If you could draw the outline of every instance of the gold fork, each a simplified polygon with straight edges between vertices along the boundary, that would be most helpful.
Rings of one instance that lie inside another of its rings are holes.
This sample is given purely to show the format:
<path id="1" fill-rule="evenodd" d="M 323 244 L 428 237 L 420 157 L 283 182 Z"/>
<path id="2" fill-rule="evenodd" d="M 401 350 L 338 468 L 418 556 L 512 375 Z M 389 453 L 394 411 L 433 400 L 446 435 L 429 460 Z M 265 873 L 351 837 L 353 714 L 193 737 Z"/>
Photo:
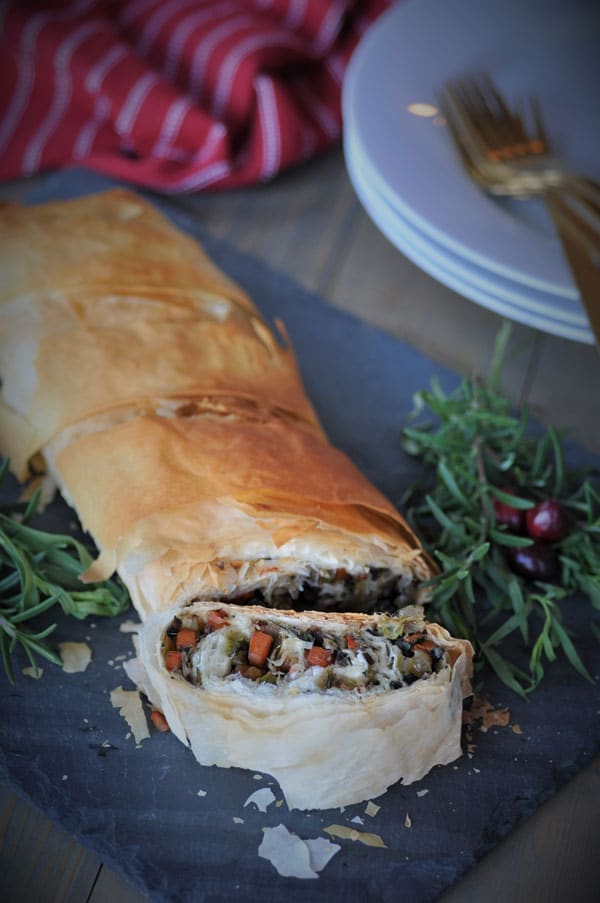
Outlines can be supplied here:
<path id="1" fill-rule="evenodd" d="M 511 111 L 488 75 L 466 78 L 446 85 L 439 98 L 440 106 L 463 165 L 474 179 L 490 194 L 523 198 L 541 196 L 551 208 L 554 217 L 560 216 L 569 220 L 568 225 L 576 230 L 593 255 L 599 253 L 600 231 L 600 185 L 589 178 L 576 175 L 567 170 L 551 153 L 538 103 L 531 101 L 536 127 L 534 134 L 526 131 L 521 115 Z"/>
<path id="2" fill-rule="evenodd" d="M 600 348 L 600 186 L 591 180 L 570 173 L 551 155 L 538 104 L 532 104 L 535 132 L 531 133 L 525 127 L 522 116 L 511 110 L 489 77 L 485 75 L 447 84 L 439 96 L 440 106 L 462 163 L 468 173 L 479 185 L 492 194 L 519 197 L 542 196 L 552 217 L 596 338 L 596 343 Z"/>
<path id="3" fill-rule="evenodd" d="M 471 159 L 477 163 L 479 180 L 485 181 L 487 190 L 493 193 L 518 197 L 529 197 L 552 187 L 571 191 L 584 200 L 600 205 L 600 186 L 592 180 L 570 172 L 552 152 L 537 100 L 533 99 L 529 102 L 529 119 L 533 121 L 533 129 L 525 124 L 525 116 L 510 108 L 488 74 L 482 74 L 452 80 L 445 85 L 440 96 L 440 104 L 447 121 L 457 129 Z"/>

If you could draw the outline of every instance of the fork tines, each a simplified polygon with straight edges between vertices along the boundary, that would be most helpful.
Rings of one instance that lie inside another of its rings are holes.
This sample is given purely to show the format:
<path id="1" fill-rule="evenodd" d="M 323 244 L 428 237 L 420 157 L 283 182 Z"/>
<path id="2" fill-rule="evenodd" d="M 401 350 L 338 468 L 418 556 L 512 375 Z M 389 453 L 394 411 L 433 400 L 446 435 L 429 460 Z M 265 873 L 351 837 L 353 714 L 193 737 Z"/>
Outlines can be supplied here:
<path id="1" fill-rule="evenodd" d="M 448 95 L 460 114 L 470 121 L 487 159 L 494 162 L 507 161 L 529 155 L 543 154 L 547 152 L 547 141 L 541 118 L 539 106 L 533 99 L 529 102 L 530 116 L 535 126 L 535 134 L 530 134 L 524 126 L 523 117 L 517 112 L 511 110 L 487 73 L 483 72 L 476 75 L 455 79 L 447 83 L 445 88 Z"/>

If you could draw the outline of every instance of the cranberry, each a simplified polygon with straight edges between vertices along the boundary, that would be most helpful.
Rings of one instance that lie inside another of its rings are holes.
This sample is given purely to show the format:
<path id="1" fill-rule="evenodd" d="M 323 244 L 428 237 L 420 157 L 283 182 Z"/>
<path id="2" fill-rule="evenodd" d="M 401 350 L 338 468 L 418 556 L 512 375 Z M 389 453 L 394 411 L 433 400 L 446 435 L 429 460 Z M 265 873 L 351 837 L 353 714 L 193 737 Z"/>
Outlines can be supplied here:
<path id="1" fill-rule="evenodd" d="M 553 499 L 548 499 L 541 502 L 526 512 L 526 524 L 527 532 L 531 538 L 538 540 L 551 541 L 559 540 L 565 537 L 567 533 L 567 527 L 564 512 L 559 502 Z"/>
<path id="2" fill-rule="evenodd" d="M 518 534 L 524 532 L 525 524 L 524 511 L 513 507 L 503 502 L 496 498 L 494 498 L 493 502 L 495 518 L 498 525 L 506 525 L 510 531 Z M 513 495 L 517 494 L 510 488 L 504 487 L 500 487 L 501 491 Z"/>
<path id="3" fill-rule="evenodd" d="M 559 561 L 555 550 L 544 542 L 534 541 L 531 546 L 507 549 L 507 558 L 512 569 L 527 578 L 552 582 L 559 574 Z"/>

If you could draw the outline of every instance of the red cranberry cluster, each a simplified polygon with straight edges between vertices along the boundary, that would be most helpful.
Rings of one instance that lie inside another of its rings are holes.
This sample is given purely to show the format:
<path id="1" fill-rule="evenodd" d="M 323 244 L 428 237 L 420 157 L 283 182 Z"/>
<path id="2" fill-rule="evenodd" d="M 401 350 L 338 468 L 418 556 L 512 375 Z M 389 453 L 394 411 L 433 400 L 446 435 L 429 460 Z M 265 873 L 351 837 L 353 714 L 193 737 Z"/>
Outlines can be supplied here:
<path id="1" fill-rule="evenodd" d="M 535 541 L 530 546 L 519 548 L 509 548 L 506 553 L 509 564 L 514 571 L 528 578 L 549 581 L 555 580 L 559 572 L 559 561 L 555 548 L 550 544 L 566 537 L 568 531 L 564 510 L 558 501 L 552 498 L 543 500 L 528 510 L 517 509 L 495 498 L 494 509 L 497 523 L 507 526 L 511 533 L 528 536 Z M 502 491 L 512 495 L 518 495 L 512 489 L 503 487 Z"/>

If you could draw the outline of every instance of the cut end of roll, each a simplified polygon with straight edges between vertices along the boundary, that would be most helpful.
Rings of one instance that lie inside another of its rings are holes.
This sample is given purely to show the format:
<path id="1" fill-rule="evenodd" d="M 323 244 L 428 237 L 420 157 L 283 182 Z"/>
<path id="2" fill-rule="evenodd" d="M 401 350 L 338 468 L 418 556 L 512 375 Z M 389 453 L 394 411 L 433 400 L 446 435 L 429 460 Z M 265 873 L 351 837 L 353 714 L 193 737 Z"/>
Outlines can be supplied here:
<path id="1" fill-rule="evenodd" d="M 472 648 L 467 641 L 454 639 L 439 625 L 426 623 L 420 607 L 407 608 L 396 616 L 278 611 L 257 607 L 203 602 L 150 617 L 139 635 L 139 651 L 147 694 L 164 713 L 175 736 L 189 744 L 200 764 L 243 768 L 269 773 L 278 781 L 290 809 L 326 809 L 376 798 L 400 780 L 406 785 L 422 778 L 435 765 L 446 764 L 460 756 L 462 700 L 470 691 Z"/>

